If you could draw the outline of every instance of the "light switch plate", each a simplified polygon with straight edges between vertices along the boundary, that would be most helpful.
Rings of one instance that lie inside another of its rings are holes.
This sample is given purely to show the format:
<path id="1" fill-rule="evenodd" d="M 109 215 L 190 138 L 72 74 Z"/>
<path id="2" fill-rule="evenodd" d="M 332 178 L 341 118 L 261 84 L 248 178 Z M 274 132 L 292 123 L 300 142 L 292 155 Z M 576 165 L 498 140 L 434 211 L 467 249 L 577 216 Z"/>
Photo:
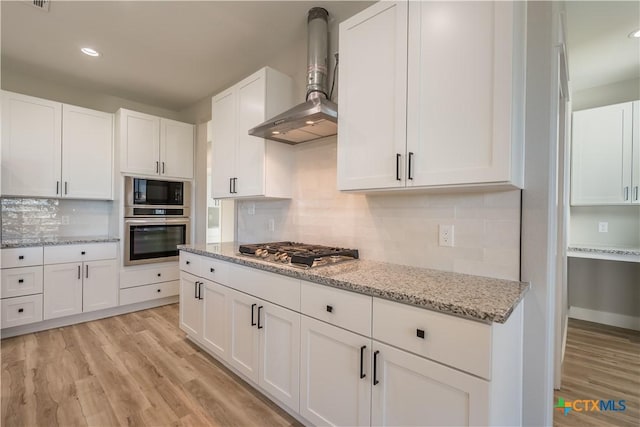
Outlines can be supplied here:
<path id="1" fill-rule="evenodd" d="M 608 222 L 599 222 L 598 225 L 598 231 L 601 233 L 607 233 L 608 231 Z"/>

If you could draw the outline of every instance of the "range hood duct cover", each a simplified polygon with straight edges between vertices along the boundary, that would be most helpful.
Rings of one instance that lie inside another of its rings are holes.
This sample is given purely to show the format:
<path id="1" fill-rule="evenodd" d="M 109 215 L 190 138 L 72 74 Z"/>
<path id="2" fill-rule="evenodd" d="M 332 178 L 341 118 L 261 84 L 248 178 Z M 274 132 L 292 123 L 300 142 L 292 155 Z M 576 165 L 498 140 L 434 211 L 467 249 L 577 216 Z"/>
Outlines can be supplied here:
<path id="1" fill-rule="evenodd" d="M 314 7 L 308 11 L 308 33 L 307 82 L 306 101 L 284 112 L 249 130 L 250 135 L 273 140 L 293 145 L 337 134 L 337 123 L 338 109 L 337 104 L 328 99 L 327 90 L 328 58 L 328 13 L 324 8 Z"/>

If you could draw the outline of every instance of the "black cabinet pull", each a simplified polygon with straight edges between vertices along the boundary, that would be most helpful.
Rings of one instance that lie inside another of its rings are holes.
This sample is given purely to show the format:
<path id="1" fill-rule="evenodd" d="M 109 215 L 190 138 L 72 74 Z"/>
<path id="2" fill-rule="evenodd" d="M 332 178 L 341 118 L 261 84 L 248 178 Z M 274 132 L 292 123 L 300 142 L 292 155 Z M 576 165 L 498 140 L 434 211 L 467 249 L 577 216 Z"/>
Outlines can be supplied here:
<path id="1" fill-rule="evenodd" d="M 86 253 L 86 251 L 81 251 L 81 255 L 85 255 Z"/>
<path id="2" fill-rule="evenodd" d="M 251 307 L 251 326 L 256 326 L 256 323 L 254 317 L 254 310 L 257 305 L 258 304 L 252 304 Z"/>
<path id="3" fill-rule="evenodd" d="M 81 267 L 82 266 L 78 265 L 78 279 L 81 279 Z"/>
<path id="4" fill-rule="evenodd" d="M 397 153 L 396 156 L 396 179 L 397 181 L 401 181 L 400 172 L 400 164 L 401 154 Z"/>
<path id="5" fill-rule="evenodd" d="M 198 282 L 196 282 L 198 281 L 194 282 L 194 298 L 197 299 L 198 299 Z"/>
<path id="6" fill-rule="evenodd" d="M 157 292 L 160 293 L 161 291 L 161 289 L 157 289 Z"/>
<path id="7" fill-rule="evenodd" d="M 210 268 L 210 272 L 213 273 L 215 272 L 215 268 Z"/>
<path id="8" fill-rule="evenodd" d="M 60 182 L 58 181 L 56 181 L 56 195 L 59 194 L 59 188 Z"/>
<path id="9" fill-rule="evenodd" d="M 203 286 L 204 282 L 199 282 L 198 294 L 198 298 L 199 300 L 203 300 L 204 299 L 202 295 L 202 284 Z"/>
<path id="10" fill-rule="evenodd" d="M 20 260 L 23 260 L 25 258 L 23 257 L 25 256 L 22 255 L 18 256 L 19 261 Z"/>
<path id="11" fill-rule="evenodd" d="M 229 178 L 229 193 L 233 193 L 232 188 L 232 178 Z"/>
<path id="12" fill-rule="evenodd" d="M 64 184 L 65 191 L 65 195 L 68 194 L 68 183 L 66 180 Z"/>
<path id="13" fill-rule="evenodd" d="M 19 278 L 18 283 L 24 283 L 24 279 L 20 279 Z"/>
<path id="14" fill-rule="evenodd" d="M 156 173 L 159 173 L 159 163 L 158 161 L 154 162 L 156 163 Z"/>
<path id="15" fill-rule="evenodd" d="M 165 172 L 165 163 L 163 160 L 162 165 L 162 174 L 166 173 Z"/>
<path id="16" fill-rule="evenodd" d="M 157 277 L 161 277 L 161 273 L 157 273 Z"/>
<path id="17" fill-rule="evenodd" d="M 258 329 L 262 329 L 263 327 L 260 322 L 261 318 L 261 310 L 263 307 L 264 306 L 259 306 L 258 309 L 258 318 L 257 327 Z"/>
<path id="18" fill-rule="evenodd" d="M 18 311 L 20 313 L 21 313 L 25 310 L 23 308 L 19 308 Z"/>
<path id="19" fill-rule="evenodd" d="M 334 312 L 333 311 L 333 307 L 331 305 L 327 305 L 326 307 L 326 311 L 330 313 Z"/>
<path id="20" fill-rule="evenodd" d="M 360 348 L 360 379 L 362 379 L 366 377 L 366 375 L 364 372 L 364 350 L 366 349 L 366 345 Z"/>
<path id="21" fill-rule="evenodd" d="M 422 329 L 417 329 L 416 332 L 416 336 L 419 338 L 424 339 L 425 337 L 425 331 Z"/>
<path id="22" fill-rule="evenodd" d="M 190 261 L 186 261 L 186 265 L 190 265 Z"/>
<path id="23" fill-rule="evenodd" d="M 379 382 L 377 379 L 377 357 L 379 353 L 380 352 L 376 350 L 374 353 L 373 373 L 373 384 L 374 386 L 378 384 Z"/>
<path id="24" fill-rule="evenodd" d="M 89 273 L 89 267 L 90 266 L 86 265 L 85 266 L 86 271 L 85 278 L 88 278 L 89 276 L 88 271 Z"/>
<path id="25" fill-rule="evenodd" d="M 408 178 L 409 180 L 413 180 L 412 171 L 412 161 L 414 153 L 413 152 L 409 152 L 408 155 Z"/>
<path id="26" fill-rule="evenodd" d="M 237 183 L 237 179 L 239 178 L 235 177 L 231 180 L 233 181 L 233 193 L 236 194 L 237 194 L 237 187 L 236 189 Z"/>

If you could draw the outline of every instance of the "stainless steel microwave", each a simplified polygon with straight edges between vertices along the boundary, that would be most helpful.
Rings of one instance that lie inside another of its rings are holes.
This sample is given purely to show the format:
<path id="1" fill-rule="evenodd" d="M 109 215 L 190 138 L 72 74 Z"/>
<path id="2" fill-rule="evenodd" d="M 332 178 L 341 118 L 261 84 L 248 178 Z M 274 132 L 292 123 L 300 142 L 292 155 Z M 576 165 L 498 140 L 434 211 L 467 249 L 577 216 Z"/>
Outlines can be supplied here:
<path id="1" fill-rule="evenodd" d="M 184 181 L 174 181 L 156 180 L 144 178 L 131 177 L 127 176 L 125 179 L 125 217 L 153 216 L 180 217 L 190 217 L 191 186 L 190 182 Z"/>

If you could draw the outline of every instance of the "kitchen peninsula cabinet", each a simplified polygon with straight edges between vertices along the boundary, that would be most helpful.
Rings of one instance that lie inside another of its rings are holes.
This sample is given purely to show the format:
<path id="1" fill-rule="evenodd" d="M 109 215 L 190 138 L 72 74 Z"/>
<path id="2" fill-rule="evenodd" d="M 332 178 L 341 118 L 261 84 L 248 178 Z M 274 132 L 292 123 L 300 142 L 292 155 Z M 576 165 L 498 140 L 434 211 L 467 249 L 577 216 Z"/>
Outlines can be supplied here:
<path id="1" fill-rule="evenodd" d="M 125 109 L 119 109 L 116 114 L 117 132 L 120 150 L 120 171 L 124 173 L 151 176 L 160 176 L 164 178 L 193 179 L 194 149 L 194 125 Z"/>
<path id="2" fill-rule="evenodd" d="M 640 137 L 639 133 L 640 101 L 635 101 L 573 112 L 571 204 L 575 206 L 582 205 L 617 205 L 640 204 Z"/>
<path id="3" fill-rule="evenodd" d="M 212 197 L 217 199 L 224 198 L 242 198 L 258 197 L 291 198 L 291 183 L 292 149 L 289 145 L 252 136 L 248 134 L 249 129 L 280 113 L 293 105 L 293 84 L 291 78 L 269 67 L 265 67 L 235 85 L 212 98 L 212 118 L 210 139 L 212 143 Z"/>
<path id="4" fill-rule="evenodd" d="M 341 83 L 339 87 L 338 186 L 340 190 L 363 191 L 398 190 L 473 186 L 523 188 L 524 60 L 525 6 L 517 2 L 417 2 L 397 1 L 377 3 L 340 24 L 340 41 Z M 376 52 L 370 56 L 362 52 Z"/>
<path id="5" fill-rule="evenodd" d="M 88 199 L 108 200 L 113 198 L 113 115 L 111 114 L 9 92 L 3 92 L 2 161 L 2 196 L 13 196 Z"/>

